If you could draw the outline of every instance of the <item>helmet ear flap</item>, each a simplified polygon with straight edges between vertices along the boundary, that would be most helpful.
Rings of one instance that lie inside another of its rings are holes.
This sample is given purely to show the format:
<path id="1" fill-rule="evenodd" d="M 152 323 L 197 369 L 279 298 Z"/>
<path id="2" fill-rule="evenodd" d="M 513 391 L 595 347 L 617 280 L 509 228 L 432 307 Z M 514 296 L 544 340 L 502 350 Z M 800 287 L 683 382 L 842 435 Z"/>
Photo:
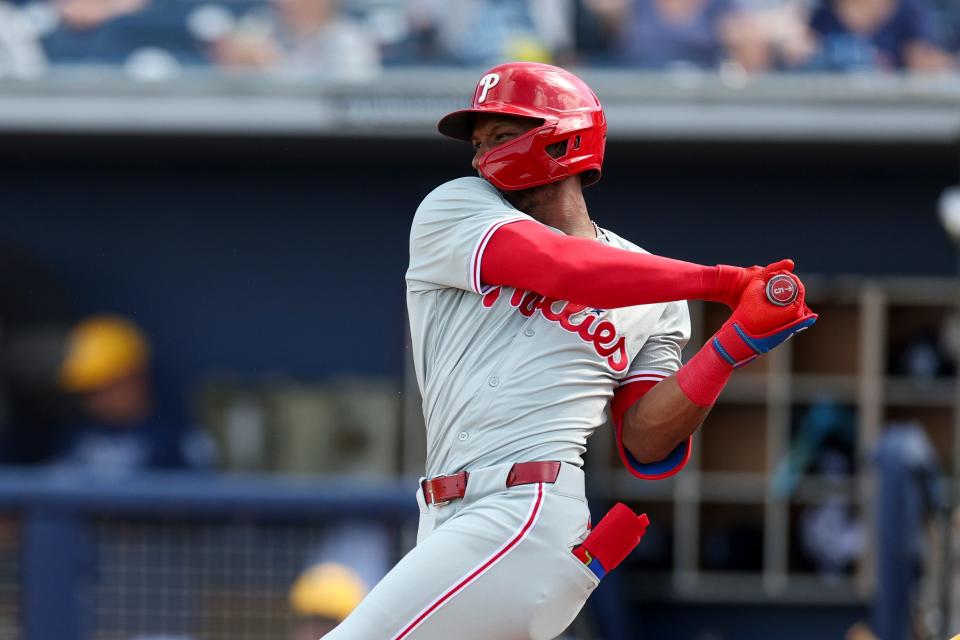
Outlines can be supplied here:
<path id="1" fill-rule="evenodd" d="M 565 166 L 552 157 L 547 149 L 555 143 L 551 142 L 555 129 L 554 124 L 546 124 L 526 132 L 514 139 L 489 151 L 480 159 L 479 168 L 482 175 L 499 189 L 506 191 L 518 190 L 538 186 L 565 178 L 570 174 Z"/>
<path id="2" fill-rule="evenodd" d="M 582 186 L 590 186 L 599 180 L 605 145 L 605 129 L 587 128 L 573 131 L 561 136 L 556 136 L 556 124 L 546 123 L 490 151 L 480 159 L 479 167 L 481 175 L 501 190 L 510 191 L 534 187 L 563 179 L 572 175 L 583 174 Z"/>
<path id="3" fill-rule="evenodd" d="M 581 182 L 584 187 L 593 185 L 600 180 L 601 170 L 605 149 L 606 133 L 604 128 L 588 128 L 574 132 L 570 139 L 567 154 L 562 158 L 562 162 L 569 167 L 571 174 L 581 174 Z"/>

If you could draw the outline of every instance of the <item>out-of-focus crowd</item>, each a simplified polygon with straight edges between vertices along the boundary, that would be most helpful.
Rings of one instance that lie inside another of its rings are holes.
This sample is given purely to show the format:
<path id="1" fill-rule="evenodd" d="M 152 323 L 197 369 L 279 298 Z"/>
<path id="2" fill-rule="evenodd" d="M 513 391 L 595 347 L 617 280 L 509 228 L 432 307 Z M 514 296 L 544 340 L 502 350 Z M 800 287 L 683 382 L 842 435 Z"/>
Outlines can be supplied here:
<path id="1" fill-rule="evenodd" d="M 112 313 L 79 313 L 80 300 L 43 256 L 17 245 L 0 242 L 0 367 L 0 467 L 32 468 L 70 482 L 120 486 L 136 476 L 150 478 L 149 472 L 192 472 L 191 481 L 199 486 L 231 462 L 220 458 L 218 444 L 205 427 L 185 422 L 163 404 L 157 380 L 155 349 L 147 332 L 133 317 Z M 317 535 L 302 533 L 308 549 L 302 570 L 289 587 L 290 620 L 286 622 L 290 640 L 314 640 L 323 636 L 343 620 L 387 570 L 392 558 L 390 530 L 377 523 L 334 519 Z M 128 612 L 133 621 L 145 594 L 119 577 L 151 570 L 142 556 L 130 549 L 159 544 L 156 537 L 139 538 L 133 546 L 101 544 L 99 566 L 115 568 L 89 577 L 107 585 L 118 579 L 124 584 L 110 610 Z M 257 571 L 259 600 L 266 604 L 252 609 L 267 622 L 275 617 L 276 601 L 270 600 L 275 578 L 284 569 L 260 565 L 249 545 L 234 541 L 230 551 L 238 566 L 217 575 L 242 599 L 242 585 Z M 126 635 L 128 621 L 122 614 L 109 621 L 123 632 L 112 636 L 145 640 L 192 640 L 183 627 L 197 616 L 213 615 L 217 605 L 197 597 L 196 610 L 181 617 L 163 603 L 155 604 L 159 613 L 134 635 Z M 0 511 L 0 637 L 17 636 L 18 621 L 10 619 L 11 597 L 20 594 L 9 585 L 16 573 L 1 570 L 22 550 L 16 516 Z M 199 566 L 189 565 L 192 577 L 217 565 L 199 549 L 188 555 L 186 544 L 148 547 L 154 558 L 162 554 L 171 568 L 150 579 L 152 593 L 197 588 L 179 572 L 189 564 L 183 558 L 204 557 Z M 211 523 L 203 520 L 177 524 L 180 536 L 192 526 L 197 533 Z M 302 551 L 296 543 L 271 558 Z M 170 476 L 153 476 L 153 481 L 160 487 Z M 161 520 L 151 520 L 151 525 L 168 532 Z M 204 545 L 208 537 L 198 535 L 189 539 Z M 311 429 L 320 431 L 329 425 L 309 424 Z M 278 535 L 277 540 L 293 541 L 301 539 Z M 34 572 L 32 579 L 52 579 Z"/>
<path id="2" fill-rule="evenodd" d="M 385 66 L 420 65 L 489 65 L 508 59 L 657 70 L 734 68 L 752 73 L 771 71 L 900 71 L 939 72 L 960 70 L 960 4 L 955 0 L 455 0 L 99 0 L 0 0 L 0 75 L 38 76 L 53 67 L 113 65 L 142 80 L 166 79 L 193 68 L 264 72 L 289 76 L 325 76 L 340 80 L 368 80 Z"/>
<path id="3" fill-rule="evenodd" d="M 86 471 L 117 480 L 145 470 L 212 470 L 216 464 L 216 445 L 203 429 L 166 416 L 157 408 L 150 339 L 134 320 L 115 314 L 77 314 L 72 295 L 53 269 L 32 253 L 14 245 L 0 244 L 0 269 L 6 275 L 0 289 L 0 465 L 40 466 L 63 472 Z"/>

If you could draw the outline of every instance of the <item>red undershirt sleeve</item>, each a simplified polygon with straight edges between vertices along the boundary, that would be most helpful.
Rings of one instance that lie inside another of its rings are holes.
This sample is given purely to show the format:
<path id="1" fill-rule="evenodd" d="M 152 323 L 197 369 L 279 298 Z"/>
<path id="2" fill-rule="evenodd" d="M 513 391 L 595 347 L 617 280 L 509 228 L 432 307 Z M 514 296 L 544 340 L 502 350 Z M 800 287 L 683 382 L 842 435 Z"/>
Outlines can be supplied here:
<path id="1" fill-rule="evenodd" d="M 488 240 L 477 258 L 481 280 L 484 285 L 499 285 L 534 291 L 545 296 L 599 308 L 614 308 L 692 299 L 710 299 L 717 292 L 719 273 L 718 267 L 709 267 L 654 255 L 613 248 L 592 240 L 560 234 L 535 221 L 520 220 L 499 227 Z"/>

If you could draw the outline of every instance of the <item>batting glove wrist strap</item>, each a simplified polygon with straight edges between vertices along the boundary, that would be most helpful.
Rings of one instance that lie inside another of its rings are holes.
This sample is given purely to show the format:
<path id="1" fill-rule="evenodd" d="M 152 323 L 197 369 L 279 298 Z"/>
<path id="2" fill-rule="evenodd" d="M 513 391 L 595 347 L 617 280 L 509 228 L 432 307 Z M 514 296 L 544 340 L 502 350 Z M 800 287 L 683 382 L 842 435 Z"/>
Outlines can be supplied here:
<path id="1" fill-rule="evenodd" d="M 817 314 L 807 313 L 802 317 L 781 328 L 760 336 L 750 334 L 737 322 L 726 324 L 711 339 L 710 345 L 720 358 L 733 368 L 738 368 L 747 364 L 758 357 L 770 351 L 784 342 L 795 334 L 808 328 L 816 322 Z"/>
<path id="2" fill-rule="evenodd" d="M 734 368 L 729 362 L 722 358 L 713 347 L 713 338 L 709 343 L 699 350 L 676 374 L 676 379 L 679 387 L 691 402 L 699 406 L 706 407 L 713 406 L 733 372 Z"/>

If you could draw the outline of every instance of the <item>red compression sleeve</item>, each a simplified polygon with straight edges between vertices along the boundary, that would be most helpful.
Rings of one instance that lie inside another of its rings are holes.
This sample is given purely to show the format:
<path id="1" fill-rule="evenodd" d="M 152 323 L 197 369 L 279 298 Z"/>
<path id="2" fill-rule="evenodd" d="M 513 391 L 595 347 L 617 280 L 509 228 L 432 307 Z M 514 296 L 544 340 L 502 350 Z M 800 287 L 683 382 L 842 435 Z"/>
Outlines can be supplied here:
<path id="1" fill-rule="evenodd" d="M 703 407 L 709 407 L 714 404 L 734 371 L 734 367 L 720 357 L 712 346 L 710 340 L 676 373 L 676 380 L 681 390 L 693 403 Z"/>
<path id="2" fill-rule="evenodd" d="M 545 296 L 598 308 L 613 308 L 691 299 L 716 299 L 720 276 L 718 267 L 710 267 L 662 257 L 613 248 L 592 240 L 557 233 L 536 222 L 524 220 L 502 226 L 491 237 L 481 256 L 481 279 L 484 284 L 508 286 L 533 291 Z"/>

